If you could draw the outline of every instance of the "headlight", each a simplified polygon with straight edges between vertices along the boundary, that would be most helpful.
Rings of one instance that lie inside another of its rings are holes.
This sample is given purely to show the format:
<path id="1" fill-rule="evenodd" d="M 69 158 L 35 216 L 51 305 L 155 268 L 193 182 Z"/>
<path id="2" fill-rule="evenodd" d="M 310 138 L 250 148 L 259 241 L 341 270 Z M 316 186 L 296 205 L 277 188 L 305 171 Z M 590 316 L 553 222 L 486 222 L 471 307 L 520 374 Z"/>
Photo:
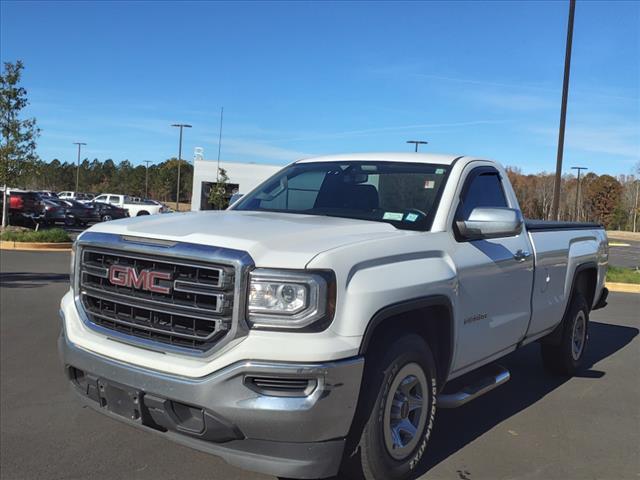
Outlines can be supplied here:
<path id="1" fill-rule="evenodd" d="M 322 271 L 315 272 L 256 269 L 250 275 L 248 302 L 247 308 L 249 324 L 254 328 L 302 329 L 313 324 L 319 327 L 332 319 L 335 302 L 335 283 L 333 273 Z"/>

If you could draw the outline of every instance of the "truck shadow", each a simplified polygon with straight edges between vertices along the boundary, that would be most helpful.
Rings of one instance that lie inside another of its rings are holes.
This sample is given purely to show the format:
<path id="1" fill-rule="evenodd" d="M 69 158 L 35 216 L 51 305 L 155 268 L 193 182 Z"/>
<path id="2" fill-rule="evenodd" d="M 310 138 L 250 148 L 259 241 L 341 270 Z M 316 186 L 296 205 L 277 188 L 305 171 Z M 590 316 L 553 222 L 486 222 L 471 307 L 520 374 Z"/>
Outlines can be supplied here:
<path id="1" fill-rule="evenodd" d="M 511 371 L 511 381 L 462 407 L 450 410 L 440 409 L 437 414 L 431 441 L 427 450 L 425 466 L 413 478 L 423 475 L 444 460 L 505 420 L 530 406 L 569 380 L 569 378 L 553 377 L 543 370 L 538 344 L 534 343 L 514 352 L 498 362 Z M 598 379 L 606 375 L 606 372 L 592 369 L 593 365 L 615 353 L 631 342 L 640 333 L 637 328 L 601 323 L 591 321 L 590 326 L 590 341 L 586 355 L 586 368 L 576 376 L 584 378 Z"/>
<path id="2" fill-rule="evenodd" d="M 42 287 L 52 283 L 58 283 L 69 282 L 69 274 L 47 273 L 14 272 L 13 272 L 8 273 L 0 273 L 0 286 L 3 288 L 15 288 L 26 289 Z"/>

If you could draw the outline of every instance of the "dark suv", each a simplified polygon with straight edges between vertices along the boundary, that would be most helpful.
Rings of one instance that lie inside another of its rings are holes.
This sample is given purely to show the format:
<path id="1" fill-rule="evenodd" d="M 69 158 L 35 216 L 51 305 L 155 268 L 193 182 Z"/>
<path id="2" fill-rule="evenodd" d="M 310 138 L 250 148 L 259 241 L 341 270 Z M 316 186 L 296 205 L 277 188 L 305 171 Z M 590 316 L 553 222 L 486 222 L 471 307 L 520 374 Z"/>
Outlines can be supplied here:
<path id="1" fill-rule="evenodd" d="M 14 224 L 31 225 L 38 223 L 44 214 L 44 205 L 39 193 L 30 191 L 11 191 L 9 197 L 9 210 L 10 222 Z"/>

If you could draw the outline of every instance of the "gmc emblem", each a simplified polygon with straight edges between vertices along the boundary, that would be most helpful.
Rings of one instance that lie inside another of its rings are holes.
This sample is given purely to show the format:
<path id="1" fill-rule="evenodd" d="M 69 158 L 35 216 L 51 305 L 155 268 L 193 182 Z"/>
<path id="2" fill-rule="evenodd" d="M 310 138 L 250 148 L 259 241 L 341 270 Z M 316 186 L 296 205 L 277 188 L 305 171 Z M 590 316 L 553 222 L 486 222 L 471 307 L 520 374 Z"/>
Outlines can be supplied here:
<path id="1" fill-rule="evenodd" d="M 137 272 L 135 268 L 131 267 L 118 265 L 114 264 L 109 267 L 108 278 L 111 283 L 118 286 L 133 288 L 161 294 L 169 294 L 172 288 L 157 284 L 161 280 L 171 280 L 172 276 L 170 272 L 163 272 L 147 269 Z"/>

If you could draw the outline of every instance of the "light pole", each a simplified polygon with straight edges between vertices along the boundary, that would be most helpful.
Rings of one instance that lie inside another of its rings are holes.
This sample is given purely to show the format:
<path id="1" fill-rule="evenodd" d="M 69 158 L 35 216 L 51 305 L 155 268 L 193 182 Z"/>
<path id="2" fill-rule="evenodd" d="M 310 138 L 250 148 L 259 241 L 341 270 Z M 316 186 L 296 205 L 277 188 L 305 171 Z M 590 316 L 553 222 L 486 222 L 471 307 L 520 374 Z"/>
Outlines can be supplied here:
<path id="1" fill-rule="evenodd" d="M 75 190 L 76 194 L 78 193 L 79 185 L 79 170 L 80 162 L 81 150 L 81 146 L 85 146 L 88 144 L 81 142 L 74 142 L 73 144 L 77 145 L 78 147 L 77 162 L 77 168 L 76 181 Z"/>
<path id="2" fill-rule="evenodd" d="M 186 124 L 172 124 L 171 127 L 177 127 L 180 129 L 179 140 L 179 144 L 178 167 L 177 183 L 176 204 L 176 211 L 179 212 L 179 205 L 180 183 L 180 178 L 181 158 L 182 144 L 183 132 L 183 128 L 192 128 L 192 125 Z"/>
<path id="3" fill-rule="evenodd" d="M 558 142 L 556 172 L 554 186 L 554 194 L 552 208 L 552 220 L 558 220 L 559 212 L 559 203 L 560 199 L 562 167 L 564 143 L 565 130 L 570 69 L 572 46 L 573 29 L 575 9 L 575 0 L 570 0 L 569 5 L 569 13 L 567 31 L 567 37 L 565 55 L 564 74 L 562 95 L 560 121 Z"/>
<path id="4" fill-rule="evenodd" d="M 637 232 L 637 220 L 638 206 L 638 202 L 640 190 L 640 180 L 636 180 L 635 182 L 636 186 L 635 205 L 634 209 L 633 222 L 633 232 Z"/>
<path id="5" fill-rule="evenodd" d="M 414 140 L 410 140 L 405 143 L 411 144 L 415 144 L 415 151 L 417 154 L 418 150 L 418 146 L 421 145 L 425 145 L 429 143 L 426 141 Z"/>
<path id="6" fill-rule="evenodd" d="M 580 175 L 582 170 L 587 170 L 587 167 L 571 167 L 572 170 L 576 170 L 578 171 L 577 176 L 577 188 L 576 192 L 575 213 L 575 221 L 579 220 L 579 207 L 580 185 Z"/>
<path id="7" fill-rule="evenodd" d="M 149 163 L 153 163 L 149 160 L 145 160 L 144 163 L 146 164 L 145 179 L 145 199 L 149 198 L 148 197 L 148 175 Z"/>

